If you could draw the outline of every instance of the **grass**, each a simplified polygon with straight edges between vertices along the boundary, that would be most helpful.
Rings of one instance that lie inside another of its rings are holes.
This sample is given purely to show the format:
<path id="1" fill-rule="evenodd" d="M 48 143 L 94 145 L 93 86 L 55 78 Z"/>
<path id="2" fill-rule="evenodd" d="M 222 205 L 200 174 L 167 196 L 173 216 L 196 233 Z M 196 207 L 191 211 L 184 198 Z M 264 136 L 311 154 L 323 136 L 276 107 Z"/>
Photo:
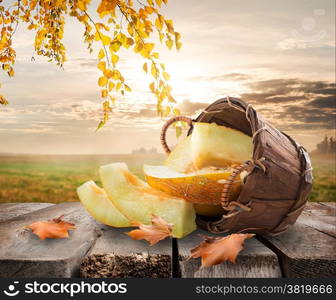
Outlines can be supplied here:
<path id="1" fill-rule="evenodd" d="M 313 180 L 313 189 L 310 195 L 310 201 L 319 202 L 336 202 L 336 166 L 335 155 L 316 155 L 316 154 L 311 157 L 312 161 L 314 182 Z"/>
<path id="2" fill-rule="evenodd" d="M 148 155 L 132 155 L 100 155 L 95 156 L 75 155 L 71 156 L 31 155 L 15 155 L 0 156 L 0 202 L 47 202 L 54 203 L 78 201 L 76 193 L 76 187 L 88 180 L 92 179 L 100 184 L 98 173 L 98 166 L 112 162 L 125 161 L 128 165 L 130 170 L 142 178 L 142 166 L 144 163 L 153 164 L 160 164 L 164 156 L 160 155 L 149 156 Z M 318 156 L 314 155 L 312 158 L 314 170 L 314 183 L 313 190 L 310 196 L 310 201 L 336 201 L 335 166 L 335 161 L 334 157 L 328 156 Z"/>

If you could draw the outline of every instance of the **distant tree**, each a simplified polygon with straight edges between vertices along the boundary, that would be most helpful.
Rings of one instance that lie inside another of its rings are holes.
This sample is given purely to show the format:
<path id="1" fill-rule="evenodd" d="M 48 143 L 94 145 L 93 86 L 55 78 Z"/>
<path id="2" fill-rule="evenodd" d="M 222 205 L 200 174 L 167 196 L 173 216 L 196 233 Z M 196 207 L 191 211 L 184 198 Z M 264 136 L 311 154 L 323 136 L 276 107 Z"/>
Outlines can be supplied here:
<path id="1" fill-rule="evenodd" d="M 171 86 L 167 83 L 170 75 L 166 72 L 164 64 L 159 62 L 159 53 L 154 50 L 155 44 L 149 40 L 154 37 L 156 33 L 161 43 L 165 43 L 168 49 L 172 49 L 174 45 L 178 51 L 181 46 L 181 35 L 174 30 L 173 21 L 166 18 L 160 11 L 162 3 L 167 4 L 168 0 L 146 0 L 133 2 L 132 0 L 102 0 L 98 1 L 84 0 L 0 0 L 0 26 L 1 30 L 0 45 L 0 66 L 10 77 L 14 77 L 14 67 L 16 56 L 16 52 L 12 43 L 14 35 L 20 23 L 25 24 L 28 30 L 35 31 L 34 54 L 48 58 L 50 62 L 55 62 L 58 66 L 63 67 L 66 57 L 66 49 L 63 43 L 65 17 L 70 16 L 83 25 L 83 34 L 84 42 L 91 54 L 95 43 L 99 44 L 97 67 L 102 74 L 98 79 L 98 84 L 101 90 L 103 113 L 102 119 L 98 126 L 98 129 L 106 123 L 110 114 L 117 95 L 132 91 L 130 86 L 126 84 L 125 79 L 117 67 L 119 59 L 118 51 L 122 48 L 132 49 L 145 60 L 142 68 L 145 73 L 150 73 L 154 80 L 149 84 L 149 89 L 155 96 L 157 100 L 157 112 L 162 115 L 167 115 L 172 112 L 178 115 L 179 111 L 173 108 L 175 101 L 171 94 Z M 94 16 L 89 14 L 88 9 L 91 2 L 96 9 L 97 14 Z M 0 104 L 8 104 L 7 98 L 0 94 Z"/>
<path id="2" fill-rule="evenodd" d="M 328 138 L 326 135 L 325 138 L 321 142 L 317 144 L 317 149 L 319 153 L 323 154 L 332 153 L 336 153 L 336 140 L 332 137 Z"/>
<path id="3" fill-rule="evenodd" d="M 336 140 L 332 137 L 330 137 L 329 140 L 329 153 L 336 153 Z"/>

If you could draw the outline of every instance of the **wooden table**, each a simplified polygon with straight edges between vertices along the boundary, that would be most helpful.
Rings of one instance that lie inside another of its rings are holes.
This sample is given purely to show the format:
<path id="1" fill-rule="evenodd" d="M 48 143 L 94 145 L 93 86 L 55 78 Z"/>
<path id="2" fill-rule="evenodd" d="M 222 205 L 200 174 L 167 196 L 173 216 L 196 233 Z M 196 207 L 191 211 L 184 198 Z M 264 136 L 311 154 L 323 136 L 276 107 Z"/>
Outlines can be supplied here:
<path id="1" fill-rule="evenodd" d="M 238 277 L 302 277 L 336 277 L 336 203 L 308 203 L 298 222 L 286 232 L 276 237 L 265 237 L 259 236 L 246 240 L 244 250 L 239 254 L 236 264 L 228 262 L 209 268 L 200 268 L 200 259 L 187 260 L 191 249 L 201 241 L 199 233 L 208 234 L 199 230 L 182 239 L 167 239 L 152 247 L 143 241 L 134 241 L 124 234 L 131 229 L 117 229 L 102 225 L 91 218 L 79 202 L 57 204 L 41 203 L 8 203 L 0 204 L 0 277 L 128 277 L 151 277 L 158 278 L 181 277 L 215 277 L 219 278 Z M 70 239 L 48 239 L 43 241 L 23 227 L 36 221 L 54 218 L 64 214 L 64 219 L 76 224 L 77 229 L 70 232 Z"/>

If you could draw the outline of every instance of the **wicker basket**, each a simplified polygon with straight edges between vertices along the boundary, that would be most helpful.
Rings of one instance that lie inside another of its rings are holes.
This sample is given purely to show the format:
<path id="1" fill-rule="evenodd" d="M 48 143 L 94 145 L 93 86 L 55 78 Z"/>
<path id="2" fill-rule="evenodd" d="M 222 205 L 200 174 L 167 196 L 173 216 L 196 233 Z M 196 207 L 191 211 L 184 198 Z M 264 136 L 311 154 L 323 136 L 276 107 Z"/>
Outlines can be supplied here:
<path id="1" fill-rule="evenodd" d="M 209 106 L 194 120 L 181 116 L 170 119 L 164 126 L 161 133 L 161 140 L 163 147 L 168 154 L 170 151 L 165 138 L 168 127 L 176 121 L 186 121 L 190 126 L 189 134 L 193 131 L 192 122 L 203 122 L 214 123 L 236 129 L 252 137 L 254 146 L 253 158 L 236 168 L 223 187 L 221 204 L 226 212 L 222 217 L 216 218 L 197 216 L 197 224 L 204 229 L 214 233 L 227 232 L 253 232 L 261 234 L 276 235 L 285 231 L 289 226 L 294 223 L 302 211 L 312 187 L 312 167 L 307 151 L 289 136 L 275 128 L 266 121 L 249 105 L 237 98 L 228 97 L 218 100 Z M 236 201 L 228 201 L 232 183 L 242 170 L 249 170 L 248 175 L 245 179 L 240 195 Z"/>

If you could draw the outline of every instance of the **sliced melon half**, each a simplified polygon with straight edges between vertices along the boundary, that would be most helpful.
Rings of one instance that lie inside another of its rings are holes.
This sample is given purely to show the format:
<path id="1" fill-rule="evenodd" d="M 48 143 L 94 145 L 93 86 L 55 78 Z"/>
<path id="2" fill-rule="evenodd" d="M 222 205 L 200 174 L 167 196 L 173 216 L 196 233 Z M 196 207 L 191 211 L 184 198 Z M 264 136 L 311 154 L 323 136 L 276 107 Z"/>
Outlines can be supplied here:
<path id="1" fill-rule="evenodd" d="M 93 218 L 102 223 L 110 226 L 117 227 L 127 227 L 131 226 L 130 221 L 121 213 L 119 211 L 109 199 L 103 188 L 98 187 L 93 181 L 89 181 L 77 188 L 77 192 L 80 200 L 86 209 Z"/>
<path id="2" fill-rule="evenodd" d="M 193 205 L 183 199 L 171 196 L 164 193 L 151 187 L 147 184 L 131 173 L 125 163 L 114 163 L 100 167 L 100 174 L 103 185 L 106 192 L 113 203 L 119 210 L 124 215 L 130 220 L 147 224 L 151 223 L 152 215 L 159 216 L 169 223 L 173 224 L 173 229 L 172 233 L 174 237 L 181 238 L 196 229 L 195 218 L 195 213 Z"/>
<path id="3" fill-rule="evenodd" d="M 223 183 L 231 174 L 233 170 L 232 168 L 216 168 L 212 167 L 201 169 L 201 170 L 189 173 L 180 173 L 165 166 L 158 166 L 144 165 L 144 171 L 146 179 L 149 185 L 170 195 L 174 196 L 181 197 L 190 202 L 194 203 L 210 205 L 216 205 L 220 204 L 223 187 Z M 238 196 L 240 191 L 242 182 L 241 178 L 239 178 L 234 183 L 231 192 L 231 201 L 235 200 Z"/>
<path id="4" fill-rule="evenodd" d="M 190 146 L 191 144 L 191 159 L 195 168 L 200 169 L 204 167 L 211 166 L 225 167 L 234 164 L 240 164 L 247 160 L 251 159 L 253 152 L 253 147 L 252 138 L 245 134 L 237 130 L 223 126 L 220 126 L 214 123 L 202 123 L 198 122 L 193 125 L 193 131 L 191 135 Z"/>

